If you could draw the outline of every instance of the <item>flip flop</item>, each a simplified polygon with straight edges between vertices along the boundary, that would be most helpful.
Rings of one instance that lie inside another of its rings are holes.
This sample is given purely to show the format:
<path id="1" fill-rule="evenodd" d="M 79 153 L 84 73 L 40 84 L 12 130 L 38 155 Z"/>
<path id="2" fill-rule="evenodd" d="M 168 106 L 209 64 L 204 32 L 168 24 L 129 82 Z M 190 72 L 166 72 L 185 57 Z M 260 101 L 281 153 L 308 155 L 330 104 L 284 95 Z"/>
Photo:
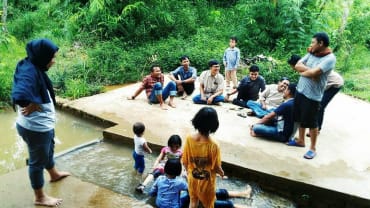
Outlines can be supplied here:
<path id="1" fill-rule="evenodd" d="M 306 153 L 303 157 L 306 159 L 312 159 L 316 156 L 316 152 L 315 152 L 311 150 L 310 150 L 307 152 Z"/>
<path id="2" fill-rule="evenodd" d="M 298 144 L 295 139 L 290 140 L 289 142 L 285 143 L 289 146 L 304 147 L 306 146 L 304 145 Z"/>

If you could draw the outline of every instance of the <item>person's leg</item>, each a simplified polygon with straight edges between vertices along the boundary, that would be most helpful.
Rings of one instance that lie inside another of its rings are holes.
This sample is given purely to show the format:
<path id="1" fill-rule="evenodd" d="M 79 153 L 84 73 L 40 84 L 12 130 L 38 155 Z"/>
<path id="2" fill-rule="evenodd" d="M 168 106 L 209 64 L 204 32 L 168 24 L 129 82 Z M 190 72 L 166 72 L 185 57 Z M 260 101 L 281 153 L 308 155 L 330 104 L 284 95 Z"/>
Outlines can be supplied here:
<path id="1" fill-rule="evenodd" d="M 244 101 L 236 98 L 232 100 L 232 104 L 236 105 L 241 107 L 248 108 L 245 101 Z"/>
<path id="2" fill-rule="evenodd" d="M 263 137 L 268 139 L 275 140 L 276 141 L 279 136 L 276 126 L 270 126 L 262 124 L 254 124 L 251 130 L 251 136 L 256 136 Z"/>
<path id="3" fill-rule="evenodd" d="M 55 206 L 59 205 L 62 201 L 62 199 L 51 197 L 44 193 L 43 189 L 44 181 L 43 171 L 49 159 L 49 148 L 53 138 L 54 133 L 53 131 L 45 132 L 37 132 L 28 130 L 24 128 L 17 124 L 16 127 L 19 134 L 27 144 L 29 155 L 28 166 L 29 164 L 29 176 L 34 193 L 35 199 L 34 204 L 42 206 Z"/>
<path id="4" fill-rule="evenodd" d="M 241 191 L 227 191 L 228 193 L 228 197 L 231 198 L 250 198 L 252 191 L 252 189 L 250 185 L 246 185 L 246 189 Z"/>
<path id="5" fill-rule="evenodd" d="M 306 128 L 302 127 L 302 121 L 303 123 L 305 121 L 305 117 L 304 119 L 306 109 L 305 108 L 307 107 L 304 101 L 305 98 L 306 100 L 305 96 L 300 93 L 297 92 L 295 95 L 294 102 L 293 115 L 295 123 L 295 127 L 296 125 L 298 128 L 298 138 L 295 142 L 299 145 L 301 146 L 305 146 L 305 129 Z"/>
<path id="6" fill-rule="evenodd" d="M 193 97 L 193 102 L 196 104 L 206 104 L 207 102 L 201 99 L 201 95 L 199 94 Z"/>
<path id="7" fill-rule="evenodd" d="M 195 87 L 194 83 L 185 83 L 187 84 L 183 84 L 183 86 L 184 90 L 187 95 L 191 95 L 193 92 L 195 88 Z"/>
<path id="8" fill-rule="evenodd" d="M 58 171 L 55 166 L 54 157 L 54 149 L 55 143 L 54 139 L 55 135 L 55 131 L 53 130 L 49 133 L 53 134 L 50 136 L 53 138 L 51 144 L 50 142 L 49 151 L 49 157 L 48 162 L 45 167 L 49 174 L 50 178 L 50 182 L 56 182 L 66 177 L 72 175 L 68 172 L 62 171 Z"/>
<path id="9" fill-rule="evenodd" d="M 318 128 L 311 128 L 309 129 L 311 142 L 310 149 L 311 150 L 316 151 L 316 144 L 318 133 Z"/>
<path id="10" fill-rule="evenodd" d="M 262 108 L 262 107 L 261 103 L 257 101 L 250 100 L 246 102 L 248 103 L 246 104 L 248 108 L 249 108 L 255 113 L 256 117 L 261 118 L 265 115 L 269 113 L 270 112 L 266 110 Z"/>
<path id="11" fill-rule="evenodd" d="M 226 69 L 225 68 L 225 73 L 226 87 L 230 87 L 230 83 L 231 77 L 230 78 L 231 74 L 231 71 Z"/>
<path id="12" fill-rule="evenodd" d="M 153 103 L 159 103 L 162 110 L 167 110 L 167 107 L 164 102 L 162 95 L 163 90 L 162 89 L 162 84 L 159 82 L 158 82 L 154 84 L 152 92 L 150 96 L 150 102 Z"/>
<path id="13" fill-rule="evenodd" d="M 325 109 L 334 96 L 340 91 L 340 88 L 339 88 L 332 87 L 326 90 L 325 91 L 322 100 L 320 104 L 321 104 L 318 117 L 318 130 L 320 131 L 321 129 L 324 117 L 324 113 Z"/>
<path id="14" fill-rule="evenodd" d="M 218 95 L 220 96 L 216 96 L 213 100 L 212 104 L 216 104 L 222 102 L 224 102 L 225 98 L 223 95 Z"/>
<path id="15" fill-rule="evenodd" d="M 233 83 L 233 88 L 237 88 L 237 83 L 238 85 L 237 80 L 237 72 L 236 74 L 237 70 L 236 69 L 232 69 L 234 70 L 231 70 L 231 76 L 230 74 L 231 78 L 231 79 Z"/>
<path id="16" fill-rule="evenodd" d="M 170 81 L 163 90 L 162 95 L 163 103 L 168 97 L 169 96 L 170 98 L 169 103 L 169 107 L 170 106 L 174 108 L 176 107 L 173 101 L 173 100 L 177 93 L 176 90 L 176 83 L 172 81 Z"/>

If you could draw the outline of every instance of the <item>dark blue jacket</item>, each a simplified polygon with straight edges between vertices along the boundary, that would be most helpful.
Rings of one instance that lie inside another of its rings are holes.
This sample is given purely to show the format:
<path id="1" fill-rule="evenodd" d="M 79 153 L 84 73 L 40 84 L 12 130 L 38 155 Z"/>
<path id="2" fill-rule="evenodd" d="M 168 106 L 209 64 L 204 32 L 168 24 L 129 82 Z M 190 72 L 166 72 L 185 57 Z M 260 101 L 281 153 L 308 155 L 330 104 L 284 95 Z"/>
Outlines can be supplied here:
<path id="1" fill-rule="evenodd" d="M 55 94 L 52 85 L 51 81 L 45 72 L 48 70 L 48 65 L 53 58 L 55 53 L 58 51 L 58 47 L 54 43 L 47 39 L 38 39 L 32 41 L 28 43 L 26 47 L 27 57 L 20 61 L 18 63 L 15 70 L 13 85 L 11 94 L 13 105 L 17 104 L 23 107 L 27 106 L 30 103 L 38 103 L 36 104 L 50 103 L 51 101 L 48 95 L 48 90 L 54 104 L 56 103 L 55 98 Z"/>

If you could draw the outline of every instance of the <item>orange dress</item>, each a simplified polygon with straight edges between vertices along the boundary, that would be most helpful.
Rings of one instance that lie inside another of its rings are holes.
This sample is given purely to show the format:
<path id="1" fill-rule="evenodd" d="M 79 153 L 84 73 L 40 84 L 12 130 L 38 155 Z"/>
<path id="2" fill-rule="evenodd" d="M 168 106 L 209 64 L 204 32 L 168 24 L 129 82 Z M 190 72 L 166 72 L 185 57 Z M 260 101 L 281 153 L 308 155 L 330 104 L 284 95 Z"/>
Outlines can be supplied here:
<path id="1" fill-rule="evenodd" d="M 214 202 L 216 199 L 215 193 L 216 187 L 216 171 L 217 167 L 221 167 L 221 162 L 220 149 L 218 144 L 212 139 L 202 142 L 196 141 L 191 135 L 187 136 L 182 158 L 182 162 L 187 170 L 189 195 L 191 200 L 195 200 L 199 199 L 202 204 L 205 208 L 214 208 Z"/>

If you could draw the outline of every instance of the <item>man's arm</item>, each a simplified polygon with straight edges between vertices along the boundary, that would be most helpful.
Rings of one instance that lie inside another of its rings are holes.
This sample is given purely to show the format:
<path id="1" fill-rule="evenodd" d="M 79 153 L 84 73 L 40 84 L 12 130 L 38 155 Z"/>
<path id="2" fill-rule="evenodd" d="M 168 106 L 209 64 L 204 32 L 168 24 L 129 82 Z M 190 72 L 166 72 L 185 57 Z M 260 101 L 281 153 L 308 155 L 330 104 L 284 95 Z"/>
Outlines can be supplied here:
<path id="1" fill-rule="evenodd" d="M 257 122 L 257 124 L 266 124 L 274 118 L 275 118 L 276 114 L 275 112 L 270 112 L 269 114 L 265 115 L 262 119 Z"/>

